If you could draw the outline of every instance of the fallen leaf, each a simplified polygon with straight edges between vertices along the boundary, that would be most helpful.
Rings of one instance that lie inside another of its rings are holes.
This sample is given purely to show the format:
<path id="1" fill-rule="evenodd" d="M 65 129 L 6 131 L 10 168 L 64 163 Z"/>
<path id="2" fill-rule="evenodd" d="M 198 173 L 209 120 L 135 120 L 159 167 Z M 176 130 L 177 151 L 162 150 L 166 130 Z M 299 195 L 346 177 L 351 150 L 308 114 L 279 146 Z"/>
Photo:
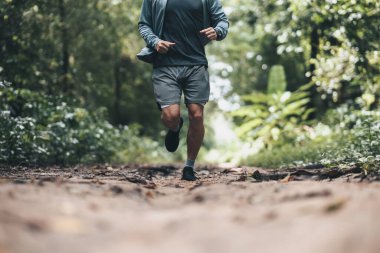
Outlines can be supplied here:
<path id="1" fill-rule="evenodd" d="M 243 174 L 241 175 L 237 178 L 236 182 L 243 182 L 247 180 L 247 174 Z"/>
<path id="2" fill-rule="evenodd" d="M 287 183 L 293 180 L 294 180 L 294 176 L 293 176 L 289 173 L 286 177 L 278 181 L 281 183 Z"/>
<path id="3" fill-rule="evenodd" d="M 144 188 L 151 189 L 156 189 L 156 187 L 157 187 L 155 183 L 151 182 L 150 182 L 146 185 L 144 185 Z"/>
<path id="4" fill-rule="evenodd" d="M 90 182 L 96 184 L 103 185 L 106 183 L 100 180 L 98 179 L 100 178 L 95 178 L 97 179 L 94 179 Z"/>
<path id="5" fill-rule="evenodd" d="M 130 182 L 133 183 L 146 185 L 147 183 L 147 181 L 141 178 L 135 177 L 134 176 L 132 177 L 125 176 L 125 179 Z"/>
<path id="6" fill-rule="evenodd" d="M 223 169 L 223 173 L 229 173 L 238 174 L 242 174 L 246 173 L 246 170 L 242 168 L 238 167 L 239 168 L 228 168 L 224 170 Z"/>
<path id="7" fill-rule="evenodd" d="M 150 191 L 149 190 L 146 194 L 146 197 L 149 199 L 153 199 L 154 197 L 153 193 Z"/>
<path id="8" fill-rule="evenodd" d="M 324 209 L 325 212 L 327 213 L 331 213 L 337 211 L 343 207 L 347 202 L 347 199 L 345 198 L 337 198 L 328 204 Z"/>

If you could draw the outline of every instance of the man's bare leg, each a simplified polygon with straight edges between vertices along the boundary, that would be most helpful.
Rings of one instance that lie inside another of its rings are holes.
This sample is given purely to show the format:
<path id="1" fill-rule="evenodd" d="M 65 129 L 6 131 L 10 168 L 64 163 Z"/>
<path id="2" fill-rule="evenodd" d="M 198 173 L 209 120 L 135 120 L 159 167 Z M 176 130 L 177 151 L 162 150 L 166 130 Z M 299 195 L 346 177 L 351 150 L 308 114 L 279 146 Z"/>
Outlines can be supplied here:
<path id="1" fill-rule="evenodd" d="M 177 126 L 178 127 L 180 119 L 180 108 L 179 104 L 175 104 L 171 105 L 162 109 L 161 115 L 161 119 L 164 125 L 168 128 L 172 130 L 176 130 Z"/>
<path id="2" fill-rule="evenodd" d="M 187 137 L 187 154 L 188 160 L 190 160 L 195 161 L 203 141 L 205 131 L 203 121 L 203 111 L 204 109 L 202 105 L 198 104 L 188 104 L 189 121 L 190 121 Z"/>
<path id="3" fill-rule="evenodd" d="M 161 119 L 165 126 L 169 128 L 169 129 L 165 137 L 165 146 L 168 152 L 175 152 L 177 149 L 179 145 L 180 139 L 180 130 L 183 124 L 183 121 L 180 116 L 180 108 L 179 104 L 174 104 L 169 106 L 162 109 Z"/>

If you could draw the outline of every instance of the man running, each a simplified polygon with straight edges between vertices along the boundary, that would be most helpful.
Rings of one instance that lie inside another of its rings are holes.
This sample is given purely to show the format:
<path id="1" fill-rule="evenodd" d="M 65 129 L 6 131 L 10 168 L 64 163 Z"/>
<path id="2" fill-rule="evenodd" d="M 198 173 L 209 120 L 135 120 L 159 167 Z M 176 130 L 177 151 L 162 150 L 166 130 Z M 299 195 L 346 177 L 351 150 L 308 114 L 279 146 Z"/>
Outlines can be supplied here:
<path id="1" fill-rule="evenodd" d="M 208 69 L 208 63 L 205 52 L 205 45 L 210 41 L 224 39 L 227 35 L 229 23 L 219 0 L 143 0 L 140 19 L 138 25 L 140 34 L 148 46 L 139 53 L 138 58 L 153 64 L 153 84 L 155 97 L 160 110 L 162 122 L 168 129 L 165 139 L 166 149 L 170 152 L 176 151 L 179 144 L 179 136 L 183 123 L 183 119 L 180 115 L 180 106 L 181 96 L 183 91 L 189 117 L 189 127 L 187 135 L 187 160 L 184 166 L 182 180 L 195 181 L 194 164 L 204 137 L 203 110 L 209 99 L 210 90 Z"/>

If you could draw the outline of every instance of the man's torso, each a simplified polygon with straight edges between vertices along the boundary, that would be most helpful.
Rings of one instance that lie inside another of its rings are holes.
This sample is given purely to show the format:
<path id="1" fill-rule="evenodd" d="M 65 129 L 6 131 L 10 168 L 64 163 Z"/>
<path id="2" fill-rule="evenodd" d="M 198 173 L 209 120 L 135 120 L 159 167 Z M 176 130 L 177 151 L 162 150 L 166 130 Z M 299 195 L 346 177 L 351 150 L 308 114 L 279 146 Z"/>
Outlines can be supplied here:
<path id="1" fill-rule="evenodd" d="M 166 8 L 162 37 L 161 39 L 176 43 L 176 45 L 170 48 L 167 54 L 162 55 L 158 55 L 154 63 L 154 67 L 164 66 L 207 65 L 207 61 L 203 44 L 202 43 L 200 31 L 203 29 L 203 7 L 202 0 L 168 0 Z"/>

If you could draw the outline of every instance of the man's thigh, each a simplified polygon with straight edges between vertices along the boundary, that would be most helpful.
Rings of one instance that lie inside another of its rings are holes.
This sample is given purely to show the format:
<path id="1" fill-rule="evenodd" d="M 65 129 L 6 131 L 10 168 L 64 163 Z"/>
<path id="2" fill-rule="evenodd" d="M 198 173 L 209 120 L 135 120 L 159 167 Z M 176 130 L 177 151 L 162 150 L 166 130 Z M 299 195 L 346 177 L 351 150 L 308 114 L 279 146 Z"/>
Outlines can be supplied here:
<path id="1" fill-rule="evenodd" d="M 201 65 L 199 66 L 193 66 L 188 68 L 186 75 L 187 76 L 186 80 L 183 84 L 183 90 L 185 98 L 185 104 L 199 104 L 203 105 L 207 103 L 209 99 L 210 93 L 209 75 L 208 70 L 206 66 Z"/>
<path id="2" fill-rule="evenodd" d="M 181 99 L 182 91 L 177 79 L 177 74 L 175 68 L 169 67 L 160 67 L 153 69 L 153 76 L 152 74 L 154 92 L 156 100 L 160 107 L 166 107 L 173 104 L 179 104 Z"/>

